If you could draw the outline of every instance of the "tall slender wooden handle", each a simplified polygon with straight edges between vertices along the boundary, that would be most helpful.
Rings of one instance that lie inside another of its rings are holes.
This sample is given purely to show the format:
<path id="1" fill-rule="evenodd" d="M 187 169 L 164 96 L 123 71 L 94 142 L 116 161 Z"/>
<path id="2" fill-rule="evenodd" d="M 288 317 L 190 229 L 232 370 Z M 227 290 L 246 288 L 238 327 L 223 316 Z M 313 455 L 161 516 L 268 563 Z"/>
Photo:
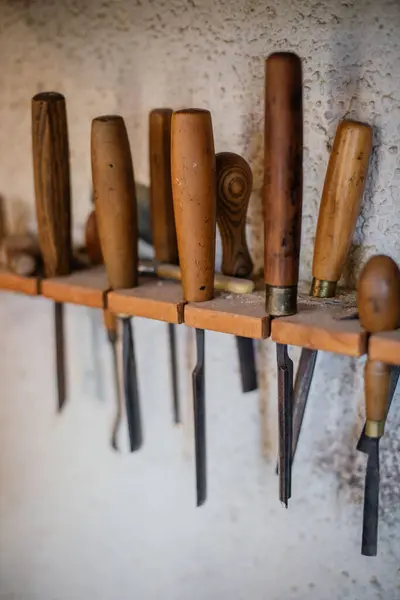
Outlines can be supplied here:
<path id="1" fill-rule="evenodd" d="M 137 270 L 138 242 L 136 196 L 132 162 L 129 142 L 125 125 L 121 116 L 104 116 L 94 119 L 92 123 L 91 144 L 92 173 L 95 209 L 100 242 L 110 288 L 128 288 L 136 286 L 138 282 Z"/>
<path id="2" fill-rule="evenodd" d="M 165 108 L 163 109 L 154 109 L 149 116 L 149 152 L 150 174 L 150 199 L 152 234 L 154 250 L 156 259 L 162 262 L 173 264 L 178 264 L 178 253 L 172 194 L 171 177 L 171 127 L 172 109 Z"/>
<path id="3" fill-rule="evenodd" d="M 71 213 L 69 155 L 67 120 L 65 98 L 61 94 L 53 92 L 46 92 L 35 95 L 32 100 L 32 141 L 34 180 L 39 243 L 47 277 L 54 277 L 71 273 L 72 259 L 71 226 Z"/>
<path id="4" fill-rule="evenodd" d="M 297 311 L 297 290 L 301 233 L 302 203 L 302 158 L 303 136 L 302 87 L 302 69 L 299 57 L 291 53 L 277 53 L 271 55 L 266 62 L 265 123 L 265 163 L 264 196 L 265 238 L 264 277 L 266 287 L 266 311 L 273 316 L 290 315 Z"/>
<path id="5" fill-rule="evenodd" d="M 335 296 L 336 285 L 342 274 L 350 247 L 360 209 L 372 146 L 372 128 L 365 124 L 352 121 L 342 121 L 338 126 L 327 170 L 322 196 L 318 220 L 313 261 L 313 282 L 311 295 L 321 297 Z"/>
<path id="6" fill-rule="evenodd" d="M 371 258 L 364 267 L 361 273 L 358 285 L 357 298 L 358 312 L 362 326 L 370 333 L 374 333 L 396 329 L 400 323 L 400 271 L 397 265 L 390 257 L 383 255 L 378 255 Z M 383 435 L 390 389 L 390 368 L 384 363 L 367 359 L 364 378 L 366 411 L 366 427 L 365 432 L 368 437 L 378 438 Z"/>
<path id="7" fill-rule="evenodd" d="M 173 112 L 171 135 L 171 167 L 173 200 L 183 291 L 185 300 L 199 302 L 213 298 L 215 250 L 216 220 L 216 178 L 214 145 L 211 115 L 209 111 L 196 109 Z"/>
<path id="8" fill-rule="evenodd" d="M 247 162 L 240 156 L 233 153 L 225 152 L 216 154 L 217 190 L 217 220 L 222 242 L 222 272 L 226 275 L 241 277 L 247 277 L 251 274 L 253 266 L 246 240 L 245 228 L 246 222 L 246 215 L 252 189 L 252 172 Z"/>

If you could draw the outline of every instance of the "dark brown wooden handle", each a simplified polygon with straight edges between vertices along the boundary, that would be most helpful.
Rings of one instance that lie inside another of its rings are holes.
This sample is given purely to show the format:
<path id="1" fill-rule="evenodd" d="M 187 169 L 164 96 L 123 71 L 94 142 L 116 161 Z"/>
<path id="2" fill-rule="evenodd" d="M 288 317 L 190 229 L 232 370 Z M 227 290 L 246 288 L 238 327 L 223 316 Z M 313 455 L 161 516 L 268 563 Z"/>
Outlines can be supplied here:
<path id="1" fill-rule="evenodd" d="M 216 178 L 214 145 L 211 115 L 209 111 L 196 109 L 173 112 L 171 135 L 171 166 L 173 199 L 184 300 L 196 302 L 206 301 L 213 297 L 216 223 Z"/>
<path id="2" fill-rule="evenodd" d="M 89 215 L 85 227 L 85 246 L 91 265 L 99 265 L 104 263 L 103 258 L 97 224 L 96 215 L 94 209 Z"/>
<path id="3" fill-rule="evenodd" d="M 253 265 L 247 245 L 245 229 L 246 221 L 246 215 L 252 189 L 252 171 L 243 157 L 233 153 L 225 152 L 216 154 L 217 192 L 217 220 L 222 242 L 222 274 L 239 277 L 247 277 L 252 273 Z"/>
<path id="4" fill-rule="evenodd" d="M 171 126 L 172 110 L 167 108 L 152 110 L 149 116 L 149 153 L 150 175 L 150 199 L 152 234 L 155 257 L 161 262 L 173 264 L 178 264 L 178 250 L 173 205 L 171 179 Z"/>
<path id="5" fill-rule="evenodd" d="M 39 243 L 47 277 L 65 275 L 71 272 L 72 264 L 70 176 L 69 169 L 69 151 L 66 106 L 65 99 L 61 94 L 53 92 L 46 92 L 35 95 L 32 100 L 32 139 L 34 182 Z"/>
<path id="6" fill-rule="evenodd" d="M 100 242 L 109 284 L 112 289 L 135 287 L 138 283 L 137 266 L 138 248 L 137 215 L 136 196 L 133 170 L 130 147 L 126 129 L 122 116 L 100 116 L 92 121 L 91 146 L 92 174 L 96 217 Z"/>
<path id="7" fill-rule="evenodd" d="M 358 311 L 361 324 L 369 333 L 376 333 L 396 329 L 400 323 L 400 271 L 397 265 L 390 257 L 383 255 L 378 255 L 373 257 L 367 262 L 362 271 L 359 280 L 357 294 Z M 366 432 L 367 437 L 380 438 L 383 434 L 389 396 L 390 382 L 390 368 L 383 363 L 367 359 L 364 377 L 366 413 Z"/>
<path id="8" fill-rule="evenodd" d="M 327 170 L 322 196 L 318 219 L 313 262 L 313 278 L 312 295 L 322 297 L 335 296 L 336 285 L 342 274 L 350 247 L 360 209 L 372 146 L 372 128 L 366 124 L 345 120 L 340 123 L 337 130 Z"/>
<path id="9" fill-rule="evenodd" d="M 291 53 L 277 53 L 271 55 L 266 62 L 265 123 L 265 164 L 264 197 L 265 239 L 264 275 L 266 287 L 267 311 L 274 316 L 296 313 L 296 304 L 301 233 L 302 203 L 302 157 L 303 135 L 302 86 L 302 69 L 299 57 Z"/>

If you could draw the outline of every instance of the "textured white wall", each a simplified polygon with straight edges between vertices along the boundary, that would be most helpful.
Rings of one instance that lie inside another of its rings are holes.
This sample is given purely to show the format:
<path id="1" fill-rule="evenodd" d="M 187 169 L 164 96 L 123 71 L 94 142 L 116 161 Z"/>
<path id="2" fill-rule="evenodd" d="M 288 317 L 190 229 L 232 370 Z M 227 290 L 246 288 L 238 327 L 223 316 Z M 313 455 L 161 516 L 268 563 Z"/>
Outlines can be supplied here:
<path id="1" fill-rule="evenodd" d="M 113 411 L 110 360 L 99 314 L 81 307 L 67 307 L 70 401 L 62 417 L 56 417 L 51 302 L 0 294 L 0 325 L 4 340 L 0 347 L 0 374 L 3 384 L 0 407 L 0 600 L 169 599 L 287 599 L 328 600 L 351 598 L 396 600 L 400 597 L 400 522 L 399 409 L 393 410 L 382 446 L 382 509 L 379 556 L 375 560 L 360 557 L 363 477 L 365 462 L 353 449 L 362 423 L 362 361 L 320 353 L 294 474 L 293 498 L 288 512 L 279 507 L 274 466 L 276 451 L 276 388 L 274 348 L 268 341 L 258 347 L 261 390 L 244 397 L 240 393 L 234 340 L 229 336 L 207 333 L 209 500 L 205 507 L 195 510 L 192 428 L 189 385 L 193 354 L 192 333 L 180 327 L 179 338 L 184 425 L 175 429 L 171 423 L 166 326 L 136 319 L 135 328 L 146 443 L 137 455 L 115 455 L 107 446 Z M 281 2 L 205 0 L 46 2 L 3 1 L 0 6 L 0 193 L 5 198 L 10 227 L 16 229 L 34 221 L 30 128 L 30 97 L 39 90 L 53 89 L 64 93 L 68 100 L 75 229 L 78 238 L 90 207 L 89 131 L 92 117 L 117 111 L 125 117 L 129 130 L 137 180 L 148 184 L 147 143 L 147 114 L 154 106 L 201 106 L 212 110 L 216 149 L 240 152 L 250 161 L 256 179 L 250 208 L 249 232 L 252 251 L 258 268 L 262 260 L 262 229 L 260 203 L 263 154 L 263 85 L 265 56 L 277 49 L 297 51 L 304 59 L 305 107 L 305 181 L 301 276 L 309 279 L 316 219 L 329 149 L 338 121 L 347 115 L 375 125 L 375 150 L 347 281 L 352 282 L 366 256 L 381 250 L 400 260 L 400 143 L 400 6 L 397 1 L 309 0 Z"/>

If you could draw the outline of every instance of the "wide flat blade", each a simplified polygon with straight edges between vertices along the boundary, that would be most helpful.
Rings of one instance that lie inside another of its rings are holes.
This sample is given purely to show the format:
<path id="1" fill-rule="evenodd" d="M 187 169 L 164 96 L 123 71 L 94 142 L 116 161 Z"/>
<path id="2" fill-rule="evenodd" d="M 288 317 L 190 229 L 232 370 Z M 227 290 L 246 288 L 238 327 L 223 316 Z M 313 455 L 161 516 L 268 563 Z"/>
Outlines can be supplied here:
<path id="1" fill-rule="evenodd" d="M 178 384 L 178 379 L 177 356 L 176 346 L 175 325 L 170 323 L 168 325 L 168 331 L 170 351 L 170 356 L 171 378 L 172 383 L 173 405 L 173 415 L 174 421 L 177 425 L 181 421 L 180 416 L 179 395 Z"/>
<path id="2" fill-rule="evenodd" d="M 365 482 L 364 501 L 362 544 L 361 554 L 365 556 L 377 556 L 378 519 L 379 507 L 379 485 L 380 481 L 379 464 L 379 439 L 369 439 L 369 451 Z"/>
<path id="3" fill-rule="evenodd" d="M 205 337 L 204 330 L 196 329 L 197 362 L 192 374 L 194 413 L 195 446 L 196 478 L 197 506 L 201 506 L 205 502 L 207 494 L 206 467 L 206 427 L 205 404 Z"/>
<path id="4" fill-rule="evenodd" d="M 142 432 L 137 378 L 135 357 L 131 322 L 130 318 L 123 318 L 123 370 L 125 397 L 126 414 L 128 425 L 130 448 L 132 452 L 139 449 L 142 444 Z"/>
<path id="5" fill-rule="evenodd" d="M 258 387 L 256 366 L 255 361 L 254 344 L 253 339 L 239 336 L 237 335 L 236 340 L 239 360 L 241 379 L 243 393 L 247 393 L 256 390 Z"/>
<path id="6" fill-rule="evenodd" d="M 292 432 L 293 400 L 293 363 L 288 354 L 287 345 L 277 343 L 278 388 L 278 404 L 279 426 L 279 490 L 280 500 L 287 509 L 288 501 L 291 496 L 291 475 L 292 453 Z"/>
<path id="7" fill-rule="evenodd" d="M 65 363 L 64 331 L 64 321 L 63 317 L 64 311 L 64 307 L 62 303 L 55 302 L 54 307 L 55 342 L 56 356 L 57 393 L 58 395 L 58 412 L 61 412 L 66 402 L 66 386 Z"/>
<path id="8" fill-rule="evenodd" d="M 296 374 L 294 386 L 293 409 L 293 428 L 292 451 L 292 461 L 296 452 L 309 395 L 314 373 L 318 351 L 303 348 L 301 352 L 300 358 Z"/>

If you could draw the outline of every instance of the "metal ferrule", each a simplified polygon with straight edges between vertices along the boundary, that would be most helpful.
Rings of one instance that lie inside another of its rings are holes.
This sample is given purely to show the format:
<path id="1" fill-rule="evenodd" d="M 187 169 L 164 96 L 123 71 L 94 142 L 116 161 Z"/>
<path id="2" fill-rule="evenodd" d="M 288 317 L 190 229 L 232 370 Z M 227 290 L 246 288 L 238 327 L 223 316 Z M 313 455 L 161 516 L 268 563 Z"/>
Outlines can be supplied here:
<path id="1" fill-rule="evenodd" d="M 313 279 L 310 292 L 310 296 L 321 298 L 327 298 L 334 297 L 336 292 L 337 282 L 321 280 L 313 277 Z"/>
<path id="2" fill-rule="evenodd" d="M 266 303 L 266 310 L 267 314 L 273 317 L 289 316 L 297 313 L 297 286 L 283 287 L 265 285 Z"/>
<path id="3" fill-rule="evenodd" d="M 385 422 L 384 420 L 378 421 L 368 420 L 366 421 L 365 432 L 366 436 L 370 438 L 378 438 L 382 437 L 384 433 Z"/>

